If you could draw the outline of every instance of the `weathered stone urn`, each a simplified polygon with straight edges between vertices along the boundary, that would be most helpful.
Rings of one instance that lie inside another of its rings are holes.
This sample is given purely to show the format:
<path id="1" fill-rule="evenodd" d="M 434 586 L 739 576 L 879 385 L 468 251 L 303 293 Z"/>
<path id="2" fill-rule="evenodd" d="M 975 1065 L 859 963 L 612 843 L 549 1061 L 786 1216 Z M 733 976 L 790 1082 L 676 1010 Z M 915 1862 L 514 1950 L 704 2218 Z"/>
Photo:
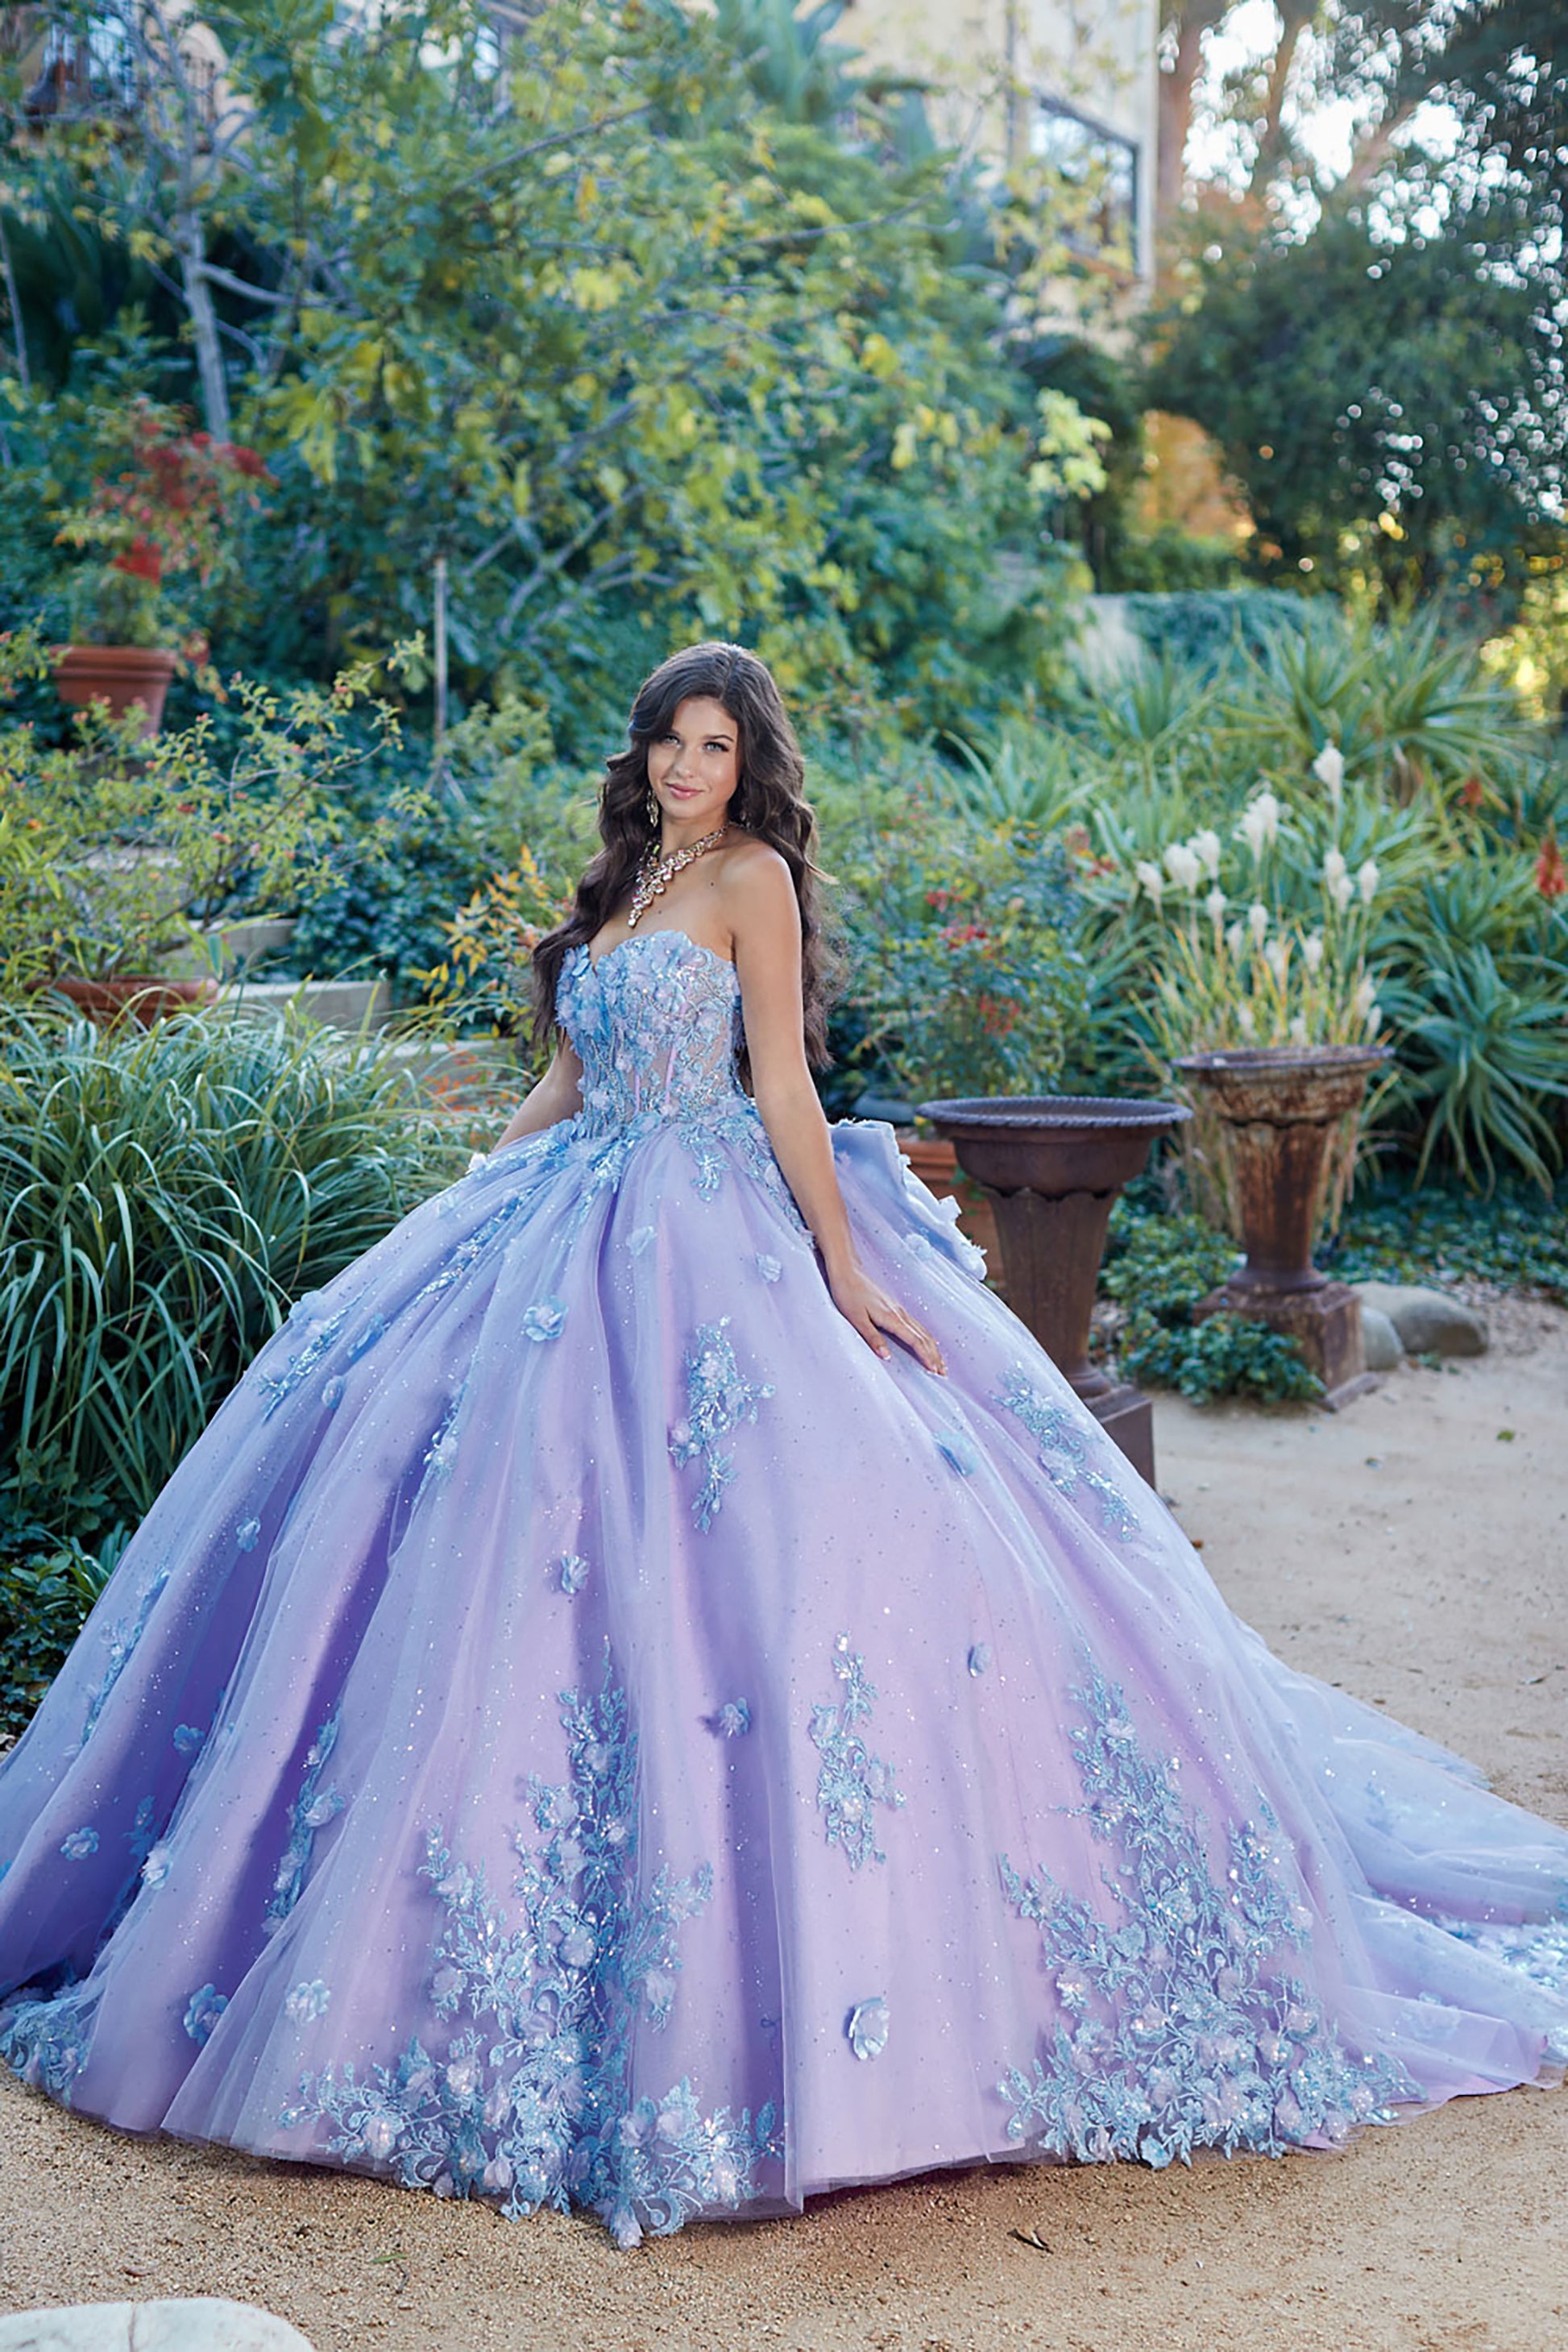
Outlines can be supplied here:
<path id="1" fill-rule="evenodd" d="M 921 1114 L 953 1143 L 959 1168 L 983 1188 L 994 1208 L 1005 1298 L 1141 1474 L 1152 1485 L 1154 1474 L 1152 1411 L 1149 1401 L 1129 1384 L 1113 1382 L 1088 1360 L 1089 1325 L 1110 1209 L 1119 1192 L 1144 1168 L 1152 1140 L 1192 1115 L 1185 1107 L 1173 1102 L 1064 1097 L 941 1099 L 919 1105 Z"/>
<path id="2" fill-rule="evenodd" d="M 1335 1408 L 1373 1384 L 1365 1362 L 1358 1299 L 1348 1285 L 1330 1280 L 1312 1265 L 1311 1253 L 1321 1218 L 1331 1142 L 1340 1121 L 1361 1107 L 1371 1073 L 1390 1057 L 1389 1046 L 1365 1045 L 1224 1050 L 1184 1058 L 1175 1066 L 1225 1129 L 1241 1223 L 1245 1262 L 1223 1287 L 1200 1304 L 1199 1314 L 1225 1308 L 1250 1315 L 1297 1339 L 1324 1385 L 1326 1402 Z"/>

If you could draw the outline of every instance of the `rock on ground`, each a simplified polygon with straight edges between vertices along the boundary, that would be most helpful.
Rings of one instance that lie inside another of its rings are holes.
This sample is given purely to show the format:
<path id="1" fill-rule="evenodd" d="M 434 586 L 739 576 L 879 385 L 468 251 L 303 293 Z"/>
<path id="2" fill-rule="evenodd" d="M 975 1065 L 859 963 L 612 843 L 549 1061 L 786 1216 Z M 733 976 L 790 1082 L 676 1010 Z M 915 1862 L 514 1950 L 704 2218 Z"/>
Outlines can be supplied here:
<path id="1" fill-rule="evenodd" d="M 0 2352 L 312 2352 L 306 2339 L 289 2323 L 265 2311 L 224 2298 L 198 2297 L 136 2303 L 93 2304 L 33 2311 L 0 2317 Z"/>
<path id="2" fill-rule="evenodd" d="M 1405 1353 L 1397 1328 L 1386 1314 L 1363 1298 L 1361 1305 L 1361 1314 L 1365 1365 L 1368 1371 L 1380 1372 L 1397 1370 L 1404 1361 Z"/>
<path id="3" fill-rule="evenodd" d="M 1489 1342 L 1486 1321 L 1475 1309 L 1447 1293 L 1429 1287 L 1368 1282 L 1354 1286 L 1362 1305 L 1363 1319 L 1369 1311 L 1387 1317 L 1405 1349 L 1411 1354 L 1434 1353 L 1447 1356 L 1476 1356 L 1485 1352 Z"/>

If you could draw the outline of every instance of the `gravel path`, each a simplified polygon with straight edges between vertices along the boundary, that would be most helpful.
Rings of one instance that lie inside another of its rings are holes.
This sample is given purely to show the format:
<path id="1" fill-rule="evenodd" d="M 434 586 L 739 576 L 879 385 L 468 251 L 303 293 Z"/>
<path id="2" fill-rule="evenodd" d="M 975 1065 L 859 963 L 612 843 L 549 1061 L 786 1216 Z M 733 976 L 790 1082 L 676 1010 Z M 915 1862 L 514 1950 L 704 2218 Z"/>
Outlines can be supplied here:
<path id="1" fill-rule="evenodd" d="M 6 2082 L 0 2089 L 0 2307 L 177 2294 L 232 2294 L 284 2314 L 323 2352 L 978 2352 L 1015 2345 L 1077 2352 L 1550 2352 L 1568 2339 L 1568 2255 L 1563 2252 L 1568 2099 L 1530 2091 L 1458 2103 L 1330 2156 L 1204 2164 L 1186 2173 L 1031 2168 L 937 2177 L 818 2201 L 796 2221 L 700 2227 L 621 2256 L 594 2225 L 550 2215 L 512 2226 L 487 2210 L 166 2143 L 128 2143 Z M 1282 1654 L 1478 1758 L 1507 1795 L 1568 1820 L 1568 1313 L 1510 1301 L 1495 1308 L 1492 1354 L 1449 1370 L 1405 1370 L 1342 1414 L 1159 1406 L 1161 1481 L 1229 1600 Z"/>

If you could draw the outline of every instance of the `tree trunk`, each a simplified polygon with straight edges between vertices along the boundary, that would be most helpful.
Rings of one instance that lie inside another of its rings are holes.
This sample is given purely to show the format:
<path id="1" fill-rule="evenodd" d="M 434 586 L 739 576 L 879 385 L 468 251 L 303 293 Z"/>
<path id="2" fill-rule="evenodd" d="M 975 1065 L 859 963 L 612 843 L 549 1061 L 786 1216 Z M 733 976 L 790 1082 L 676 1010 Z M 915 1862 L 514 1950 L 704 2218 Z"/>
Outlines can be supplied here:
<path id="1" fill-rule="evenodd" d="M 1193 110 L 1193 91 L 1203 65 L 1203 37 L 1221 22 L 1232 0 L 1166 0 L 1162 21 L 1177 31 L 1173 67 L 1159 75 L 1154 218 L 1157 237 L 1177 214 L 1185 184 L 1184 159 Z"/>
<path id="2" fill-rule="evenodd" d="M 205 425 L 216 441 L 228 443 L 232 437 L 228 396 L 216 319 L 205 270 L 205 241 L 201 218 L 194 208 L 186 208 L 176 216 L 174 239 L 181 257 L 184 298 L 193 330 Z"/>

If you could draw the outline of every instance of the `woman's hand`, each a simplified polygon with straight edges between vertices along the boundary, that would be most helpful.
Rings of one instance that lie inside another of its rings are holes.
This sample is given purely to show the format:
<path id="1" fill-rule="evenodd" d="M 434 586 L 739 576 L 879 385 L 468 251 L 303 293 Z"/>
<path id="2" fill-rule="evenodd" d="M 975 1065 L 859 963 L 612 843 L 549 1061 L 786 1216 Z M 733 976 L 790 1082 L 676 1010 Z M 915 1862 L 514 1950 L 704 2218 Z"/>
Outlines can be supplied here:
<path id="1" fill-rule="evenodd" d="M 935 1338 L 898 1305 L 858 1265 L 828 1277 L 828 1286 L 834 1304 L 880 1357 L 889 1359 L 891 1352 L 883 1337 L 884 1332 L 908 1346 L 927 1370 L 942 1375 L 947 1370 Z"/>

